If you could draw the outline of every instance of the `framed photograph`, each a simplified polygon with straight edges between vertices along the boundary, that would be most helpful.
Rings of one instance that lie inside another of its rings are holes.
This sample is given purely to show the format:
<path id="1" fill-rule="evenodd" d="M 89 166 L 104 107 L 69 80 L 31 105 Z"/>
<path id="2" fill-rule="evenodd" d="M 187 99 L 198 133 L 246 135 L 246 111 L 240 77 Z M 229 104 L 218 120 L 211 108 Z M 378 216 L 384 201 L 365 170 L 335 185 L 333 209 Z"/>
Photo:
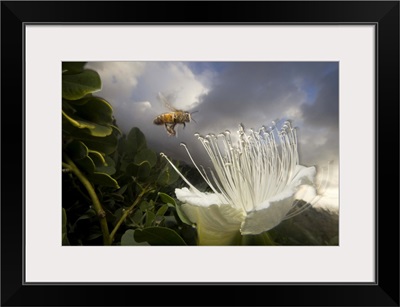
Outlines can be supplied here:
<path id="1" fill-rule="evenodd" d="M 399 216 L 398 179 L 391 174 L 398 171 L 399 105 L 399 1 L 198 2 L 5 2 L 1 3 L 2 37 L 2 104 L 1 304 L 5 306 L 82 306 L 169 305 L 312 306 L 399 306 Z M 178 291 L 186 292 L 194 299 L 178 301 Z M 178 13 L 191 10 L 191 19 Z"/>

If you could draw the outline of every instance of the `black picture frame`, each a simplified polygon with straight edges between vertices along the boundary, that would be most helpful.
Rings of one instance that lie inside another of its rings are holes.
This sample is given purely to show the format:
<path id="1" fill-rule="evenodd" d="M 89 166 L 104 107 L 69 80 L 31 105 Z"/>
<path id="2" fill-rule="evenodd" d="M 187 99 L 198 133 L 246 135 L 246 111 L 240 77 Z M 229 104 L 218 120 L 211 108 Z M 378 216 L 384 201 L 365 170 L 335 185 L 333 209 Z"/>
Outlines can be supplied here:
<path id="1" fill-rule="evenodd" d="M 124 1 L 119 2 L 69 1 L 40 2 L 2 1 L 1 6 L 1 233 L 1 306 L 126 306 L 130 305 L 157 306 L 209 306 L 213 305 L 240 306 L 399 306 L 399 109 L 399 1 L 318 1 L 194 2 L 147 2 Z M 259 283 L 243 284 L 196 283 L 178 284 L 116 284 L 24 285 L 23 272 L 23 249 L 24 161 L 24 48 L 24 24 L 33 22 L 46 24 L 93 23 L 118 23 L 213 24 L 371 24 L 376 26 L 376 144 L 376 252 L 376 282 L 363 284 L 342 283 L 316 284 Z"/>

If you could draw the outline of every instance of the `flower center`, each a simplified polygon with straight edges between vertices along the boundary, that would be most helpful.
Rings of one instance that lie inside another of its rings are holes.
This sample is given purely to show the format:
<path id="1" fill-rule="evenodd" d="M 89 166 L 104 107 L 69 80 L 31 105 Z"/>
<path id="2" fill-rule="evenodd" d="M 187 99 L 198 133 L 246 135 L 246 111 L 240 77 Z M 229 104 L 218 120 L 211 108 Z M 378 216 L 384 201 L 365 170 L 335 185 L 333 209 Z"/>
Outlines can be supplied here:
<path id="1" fill-rule="evenodd" d="M 218 135 L 210 134 L 204 136 L 196 135 L 204 147 L 211 160 L 214 170 L 210 170 L 212 181 L 202 166 L 197 166 L 185 144 L 183 144 L 192 162 L 212 190 L 220 197 L 222 202 L 227 202 L 247 213 L 257 209 L 257 205 L 282 191 L 287 184 L 291 181 L 295 167 L 299 162 L 296 132 L 289 122 L 285 122 L 279 132 L 274 122 L 268 131 L 265 127 L 260 128 L 257 132 L 251 129 L 247 134 L 242 124 L 239 126 L 237 146 L 233 144 L 230 131 L 226 131 Z"/>

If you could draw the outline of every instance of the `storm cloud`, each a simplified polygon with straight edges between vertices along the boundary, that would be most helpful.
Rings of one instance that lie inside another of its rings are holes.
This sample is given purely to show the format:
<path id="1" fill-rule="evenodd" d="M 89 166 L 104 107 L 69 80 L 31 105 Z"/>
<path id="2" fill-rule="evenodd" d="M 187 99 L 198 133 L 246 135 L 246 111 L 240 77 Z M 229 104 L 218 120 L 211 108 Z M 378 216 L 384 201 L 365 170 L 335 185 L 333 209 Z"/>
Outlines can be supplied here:
<path id="1" fill-rule="evenodd" d="M 325 165 L 332 160 L 336 166 L 333 185 L 337 187 L 337 168 L 339 156 L 339 62 L 89 62 L 86 67 L 94 69 L 100 74 L 103 84 L 102 90 L 96 94 L 108 100 L 114 109 L 114 114 L 118 125 L 126 134 L 133 127 L 138 127 L 145 133 L 149 146 L 159 152 L 163 152 L 172 158 L 190 162 L 186 152 L 179 143 L 186 143 L 195 160 L 205 165 L 210 161 L 194 134 L 218 133 L 228 130 L 234 133 L 241 122 L 246 128 L 259 128 L 263 125 L 269 126 L 273 120 L 279 123 L 289 119 L 297 129 L 299 138 L 300 163 L 306 165 Z M 192 115 L 195 122 L 187 123 L 185 130 L 182 125 L 177 126 L 177 137 L 168 136 L 164 127 L 153 125 L 153 119 L 158 115 L 169 110 L 156 98 L 160 91 L 174 107 L 187 111 L 197 111 Z"/>

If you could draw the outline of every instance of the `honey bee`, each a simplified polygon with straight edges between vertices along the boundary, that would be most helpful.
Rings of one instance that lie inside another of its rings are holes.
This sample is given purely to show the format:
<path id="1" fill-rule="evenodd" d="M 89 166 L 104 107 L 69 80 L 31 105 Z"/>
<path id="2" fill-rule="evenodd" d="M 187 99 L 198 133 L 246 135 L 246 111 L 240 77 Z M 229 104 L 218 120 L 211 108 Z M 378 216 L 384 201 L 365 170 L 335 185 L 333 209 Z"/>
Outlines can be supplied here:
<path id="1" fill-rule="evenodd" d="M 195 122 L 190 115 L 195 112 L 191 113 L 187 111 L 179 110 L 171 106 L 163 95 L 159 93 L 159 97 L 163 104 L 172 112 L 167 112 L 157 116 L 154 120 L 153 123 L 157 125 L 165 125 L 166 130 L 169 136 L 176 136 L 175 126 L 178 124 L 182 124 L 185 128 L 187 122 L 188 124 L 192 120 Z"/>

